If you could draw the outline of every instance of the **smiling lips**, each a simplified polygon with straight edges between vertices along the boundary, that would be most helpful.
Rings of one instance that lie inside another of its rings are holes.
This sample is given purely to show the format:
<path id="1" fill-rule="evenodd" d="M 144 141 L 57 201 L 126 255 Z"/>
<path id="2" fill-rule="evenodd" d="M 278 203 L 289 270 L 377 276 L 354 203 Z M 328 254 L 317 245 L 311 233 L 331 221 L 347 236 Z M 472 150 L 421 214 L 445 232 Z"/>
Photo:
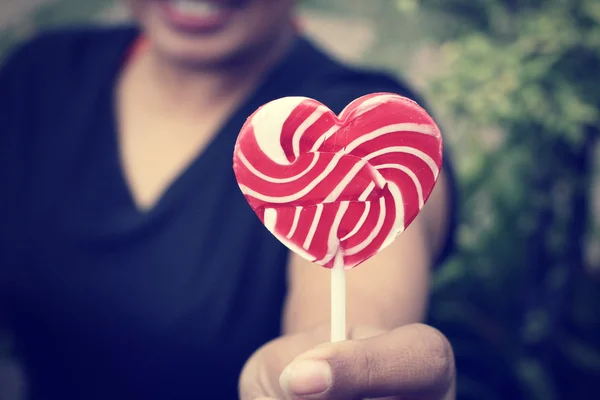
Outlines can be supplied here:
<path id="1" fill-rule="evenodd" d="M 170 25 L 177 30 L 190 33 L 208 33 L 216 31 L 226 26 L 235 11 L 234 5 L 224 1 L 188 0 L 166 0 L 159 3 L 160 8 L 164 18 Z"/>

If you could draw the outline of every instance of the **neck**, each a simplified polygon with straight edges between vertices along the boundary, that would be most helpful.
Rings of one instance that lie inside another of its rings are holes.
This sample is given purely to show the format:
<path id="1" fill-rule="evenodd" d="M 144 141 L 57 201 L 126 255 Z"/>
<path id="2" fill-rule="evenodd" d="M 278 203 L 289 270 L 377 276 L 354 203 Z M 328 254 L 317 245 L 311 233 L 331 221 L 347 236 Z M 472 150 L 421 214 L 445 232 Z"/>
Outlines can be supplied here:
<path id="1" fill-rule="evenodd" d="M 145 61 L 147 74 L 151 74 L 153 84 L 163 100 L 182 113 L 190 112 L 197 114 L 199 110 L 207 111 L 238 100 L 247 96 L 260 82 L 268 71 L 285 55 L 294 39 L 295 31 L 291 30 L 279 36 L 275 41 L 268 43 L 226 63 L 204 66 L 187 64 L 166 58 L 153 49 L 147 52 Z"/>

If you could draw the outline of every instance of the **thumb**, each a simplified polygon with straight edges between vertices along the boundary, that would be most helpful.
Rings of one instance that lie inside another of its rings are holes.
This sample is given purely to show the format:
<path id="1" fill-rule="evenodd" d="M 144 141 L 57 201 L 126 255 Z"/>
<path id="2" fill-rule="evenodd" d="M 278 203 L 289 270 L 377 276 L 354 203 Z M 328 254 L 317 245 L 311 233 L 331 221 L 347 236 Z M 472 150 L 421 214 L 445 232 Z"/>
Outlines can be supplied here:
<path id="1" fill-rule="evenodd" d="M 439 400 L 446 398 L 451 391 L 454 375 L 454 364 L 451 346 L 445 337 L 436 329 L 420 324 L 414 324 L 405 326 L 389 332 L 365 339 L 326 344 L 302 354 L 286 367 L 281 376 L 280 382 L 283 389 L 291 395 L 299 398 L 322 399 L 353 399 L 395 396 L 403 398 L 413 398 Z"/>

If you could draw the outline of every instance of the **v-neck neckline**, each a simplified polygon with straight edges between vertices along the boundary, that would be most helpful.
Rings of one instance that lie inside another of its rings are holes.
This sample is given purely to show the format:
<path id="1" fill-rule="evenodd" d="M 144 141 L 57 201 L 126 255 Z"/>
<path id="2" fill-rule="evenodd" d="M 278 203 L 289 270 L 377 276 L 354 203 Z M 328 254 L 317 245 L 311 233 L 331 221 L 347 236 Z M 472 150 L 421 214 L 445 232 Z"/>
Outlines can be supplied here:
<path id="1" fill-rule="evenodd" d="M 123 192 L 126 198 L 127 204 L 138 218 L 151 218 L 158 215 L 189 188 L 193 181 L 202 176 L 201 171 L 208 173 L 213 170 L 224 167 L 220 163 L 227 163 L 231 166 L 234 147 L 238 132 L 247 118 L 261 105 L 275 98 L 285 95 L 287 90 L 299 85 L 297 81 L 285 77 L 290 73 L 290 66 L 293 70 L 300 71 L 307 66 L 302 66 L 303 57 L 300 50 L 309 43 L 301 37 L 297 37 L 285 56 L 268 71 L 246 99 L 239 103 L 220 125 L 215 134 L 202 151 L 195 156 L 176 177 L 171 180 L 151 207 L 143 208 L 139 206 L 128 182 L 122 161 L 119 134 L 119 126 L 116 95 L 116 86 L 121 73 L 127 60 L 127 56 L 139 37 L 140 31 L 136 28 L 132 28 L 121 49 L 121 54 L 117 57 L 106 89 L 110 104 L 108 111 L 108 119 L 110 135 L 110 150 L 117 165 L 119 189 Z M 233 178 L 233 171 L 231 167 L 231 177 Z"/>

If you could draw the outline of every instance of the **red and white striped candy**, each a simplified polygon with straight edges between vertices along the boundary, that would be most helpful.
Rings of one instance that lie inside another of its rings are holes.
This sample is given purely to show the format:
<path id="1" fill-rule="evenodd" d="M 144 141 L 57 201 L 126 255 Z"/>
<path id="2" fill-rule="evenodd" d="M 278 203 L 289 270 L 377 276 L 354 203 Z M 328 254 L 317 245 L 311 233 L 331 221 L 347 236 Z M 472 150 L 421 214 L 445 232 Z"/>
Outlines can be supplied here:
<path id="1" fill-rule="evenodd" d="M 241 190 L 252 208 L 268 229 L 288 248 L 312 262 L 331 269 L 336 255 L 341 254 L 346 269 L 357 266 L 390 244 L 415 218 L 429 196 L 438 178 L 442 162 L 442 137 L 434 120 L 415 102 L 395 94 L 379 93 L 361 97 L 348 105 L 338 117 L 319 101 L 302 97 L 287 97 L 267 103 L 250 116 L 240 132 L 234 151 L 234 171 Z"/>

